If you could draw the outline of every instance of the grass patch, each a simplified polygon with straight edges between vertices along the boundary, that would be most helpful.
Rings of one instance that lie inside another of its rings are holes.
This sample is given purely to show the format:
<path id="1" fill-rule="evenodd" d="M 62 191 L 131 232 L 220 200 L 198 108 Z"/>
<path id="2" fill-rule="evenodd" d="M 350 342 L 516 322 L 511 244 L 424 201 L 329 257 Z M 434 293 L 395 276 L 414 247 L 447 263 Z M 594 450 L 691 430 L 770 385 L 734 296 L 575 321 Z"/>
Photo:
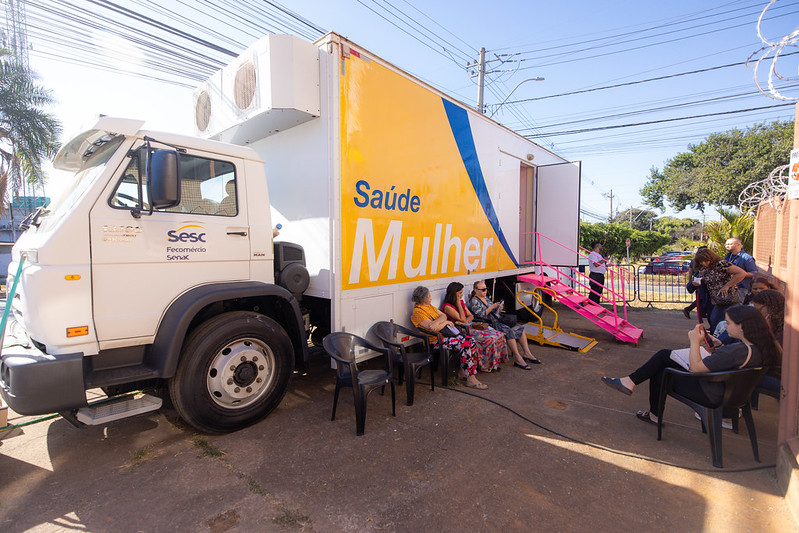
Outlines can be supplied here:
<path id="1" fill-rule="evenodd" d="M 195 437 L 193 440 L 194 445 L 200 448 L 201 452 L 199 457 L 205 457 L 205 456 L 217 458 L 224 456 L 224 452 L 210 443 L 209 441 L 203 438 L 199 437 Z"/>
<path id="2" fill-rule="evenodd" d="M 267 494 L 266 490 L 262 487 L 252 478 L 248 478 L 248 487 L 250 491 L 258 495 L 262 496 L 266 496 Z"/>
<path id="3" fill-rule="evenodd" d="M 461 386 L 463 383 L 460 379 L 455 376 L 450 376 L 447 382 L 447 386 L 452 388 Z"/>
<path id="4" fill-rule="evenodd" d="M 147 456 L 149 452 L 145 449 L 141 449 L 136 451 L 131 454 L 131 458 L 134 463 L 142 461 Z"/>
<path id="5" fill-rule="evenodd" d="M 304 515 L 297 510 L 294 510 L 283 507 L 280 515 L 273 517 L 272 522 L 274 523 L 283 529 L 288 529 L 298 531 L 305 531 L 310 529 L 312 523 L 309 516 Z"/>

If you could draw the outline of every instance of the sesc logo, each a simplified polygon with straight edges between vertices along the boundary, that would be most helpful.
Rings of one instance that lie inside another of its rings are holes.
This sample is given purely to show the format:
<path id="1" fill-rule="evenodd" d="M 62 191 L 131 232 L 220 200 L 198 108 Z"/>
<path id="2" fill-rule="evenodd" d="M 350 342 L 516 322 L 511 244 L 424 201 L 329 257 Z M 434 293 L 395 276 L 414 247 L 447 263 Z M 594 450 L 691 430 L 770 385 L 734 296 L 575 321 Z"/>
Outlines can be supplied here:
<path id="1" fill-rule="evenodd" d="M 187 243 L 206 242 L 205 238 L 206 234 L 205 232 L 197 231 L 183 231 L 189 229 L 196 228 L 199 230 L 204 230 L 203 226 L 195 225 L 187 225 L 175 230 L 171 230 L 166 234 L 168 235 L 167 242 L 182 242 Z"/>

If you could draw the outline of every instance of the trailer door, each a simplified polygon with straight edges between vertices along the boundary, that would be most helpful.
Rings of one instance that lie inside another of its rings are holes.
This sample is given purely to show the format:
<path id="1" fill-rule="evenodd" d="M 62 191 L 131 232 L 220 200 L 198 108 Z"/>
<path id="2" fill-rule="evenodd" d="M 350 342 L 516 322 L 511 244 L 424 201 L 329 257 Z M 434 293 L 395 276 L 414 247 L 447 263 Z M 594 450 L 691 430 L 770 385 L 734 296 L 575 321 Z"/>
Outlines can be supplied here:
<path id="1" fill-rule="evenodd" d="M 540 255 L 536 258 L 554 266 L 577 266 L 577 255 L 575 251 L 578 249 L 581 166 L 580 161 L 537 166 L 536 193 L 536 230 L 540 235 Z"/>

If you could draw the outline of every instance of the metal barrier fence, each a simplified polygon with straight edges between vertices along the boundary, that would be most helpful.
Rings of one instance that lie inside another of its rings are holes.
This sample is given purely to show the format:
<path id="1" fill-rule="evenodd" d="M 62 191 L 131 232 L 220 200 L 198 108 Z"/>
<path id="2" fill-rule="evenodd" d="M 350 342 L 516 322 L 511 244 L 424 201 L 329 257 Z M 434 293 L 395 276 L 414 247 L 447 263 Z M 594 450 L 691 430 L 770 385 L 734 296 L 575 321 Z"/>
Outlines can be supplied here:
<path id="1" fill-rule="evenodd" d="M 638 271 L 646 269 L 646 265 L 638 268 L 634 265 L 606 263 L 607 269 L 601 303 L 612 305 L 614 316 L 616 312 L 616 305 L 622 305 L 625 320 L 627 308 L 623 306 L 625 300 L 628 302 L 637 299 L 649 307 L 654 303 L 681 303 L 686 304 L 694 301 L 694 294 L 687 292 L 688 273 L 646 273 Z M 537 232 L 523 234 L 534 236 L 537 249 L 537 260 L 524 264 L 537 266 L 538 272 L 554 277 L 586 297 L 591 293 L 588 277 L 588 257 L 589 251 L 578 246 L 579 250 L 575 250 L 544 235 Z M 557 257 L 557 251 L 562 254 L 563 250 L 576 254 L 579 262 L 586 261 L 578 268 L 552 265 L 542 257 L 542 244 Z"/>
<path id="2" fill-rule="evenodd" d="M 622 283 L 628 301 L 638 300 L 651 306 L 655 303 L 679 303 L 688 304 L 694 301 L 694 294 L 688 293 L 685 287 L 689 280 L 688 273 L 672 274 L 639 274 L 636 265 L 621 264 L 616 266 L 620 275 L 616 275 L 612 280 L 606 275 L 605 283 L 606 287 L 612 287 L 616 292 L 621 293 Z M 577 286 L 576 291 L 587 296 L 589 292 L 587 288 Z"/>

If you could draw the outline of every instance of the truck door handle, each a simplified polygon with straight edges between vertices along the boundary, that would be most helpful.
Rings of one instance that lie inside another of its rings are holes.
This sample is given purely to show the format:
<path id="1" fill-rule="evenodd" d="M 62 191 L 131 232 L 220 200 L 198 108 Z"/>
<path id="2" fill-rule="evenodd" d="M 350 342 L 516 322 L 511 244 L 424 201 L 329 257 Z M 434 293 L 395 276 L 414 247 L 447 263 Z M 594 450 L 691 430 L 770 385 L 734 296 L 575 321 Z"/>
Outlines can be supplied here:
<path id="1" fill-rule="evenodd" d="M 247 236 L 247 232 L 245 231 L 240 231 L 236 232 L 227 232 L 227 235 L 234 235 L 243 236 Z"/>

